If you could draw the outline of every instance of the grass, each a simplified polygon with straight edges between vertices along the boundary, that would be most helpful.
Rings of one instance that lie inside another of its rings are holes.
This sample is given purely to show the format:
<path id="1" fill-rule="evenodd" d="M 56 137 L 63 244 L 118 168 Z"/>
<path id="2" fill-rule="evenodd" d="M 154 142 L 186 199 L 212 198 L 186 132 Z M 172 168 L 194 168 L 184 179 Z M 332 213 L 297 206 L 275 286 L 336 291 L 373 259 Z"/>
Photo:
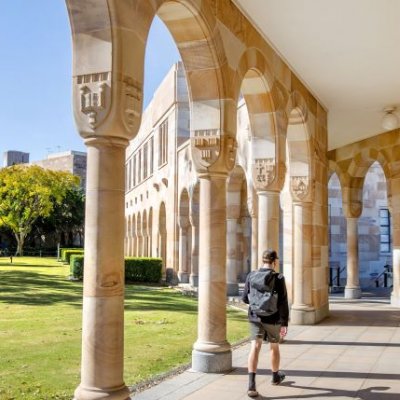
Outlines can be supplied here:
<path id="1" fill-rule="evenodd" d="M 82 283 L 68 281 L 69 267 L 59 264 L 54 258 L 14 258 L 13 264 L 9 264 L 9 258 L 0 258 L 0 400 L 10 400 L 71 399 L 75 387 L 79 384 L 81 335 Z M 148 286 L 128 285 L 126 289 L 125 314 L 125 382 L 129 385 L 134 385 L 155 375 L 169 370 L 190 361 L 192 346 L 197 336 L 197 303 L 195 299 L 183 296 L 172 289 Z M 228 340 L 233 343 L 246 337 L 248 332 L 246 315 L 240 311 L 228 309 Z"/>

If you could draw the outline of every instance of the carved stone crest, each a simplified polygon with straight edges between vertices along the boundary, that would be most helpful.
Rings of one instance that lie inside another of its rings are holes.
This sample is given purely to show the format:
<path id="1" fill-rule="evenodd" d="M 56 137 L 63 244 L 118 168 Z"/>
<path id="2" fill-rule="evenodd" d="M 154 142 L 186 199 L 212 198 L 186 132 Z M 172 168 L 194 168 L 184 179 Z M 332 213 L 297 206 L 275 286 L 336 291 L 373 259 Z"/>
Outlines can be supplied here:
<path id="1" fill-rule="evenodd" d="M 213 164 L 217 160 L 220 153 L 221 142 L 220 131 L 217 129 L 206 129 L 204 130 L 196 130 L 192 139 L 192 144 L 193 150 L 197 150 L 196 152 L 200 156 L 198 160 L 200 164 L 207 167 Z"/>
<path id="2" fill-rule="evenodd" d="M 109 108 L 110 103 L 109 99 L 110 95 L 110 90 L 111 82 L 110 80 L 111 72 L 102 72 L 100 73 L 96 73 L 84 75 L 80 75 L 75 78 L 79 89 L 79 96 L 80 112 L 87 117 L 87 121 L 91 128 L 95 128 L 104 120 Z"/>
<path id="3" fill-rule="evenodd" d="M 130 130 L 134 129 L 135 123 L 137 120 L 138 122 L 141 111 L 142 91 L 140 83 L 129 77 L 125 77 L 123 81 L 124 85 L 124 93 L 123 104 L 124 120 L 126 127 Z"/>
<path id="4" fill-rule="evenodd" d="M 291 179 L 291 191 L 295 199 L 302 200 L 305 198 L 308 193 L 309 189 L 309 177 L 307 176 L 292 176 Z"/>
<path id="5" fill-rule="evenodd" d="M 263 159 L 255 159 L 252 167 L 253 179 L 254 185 L 257 190 L 265 190 L 273 181 L 275 177 L 276 169 L 276 164 L 274 158 L 267 158 Z"/>

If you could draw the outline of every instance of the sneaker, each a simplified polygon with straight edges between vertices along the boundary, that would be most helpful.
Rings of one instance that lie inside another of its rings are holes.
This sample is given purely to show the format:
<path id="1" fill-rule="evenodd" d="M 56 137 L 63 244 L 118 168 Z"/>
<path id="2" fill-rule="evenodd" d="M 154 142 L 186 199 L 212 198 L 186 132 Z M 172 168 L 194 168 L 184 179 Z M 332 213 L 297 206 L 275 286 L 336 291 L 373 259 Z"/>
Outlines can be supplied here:
<path id="1" fill-rule="evenodd" d="M 255 388 L 253 389 L 248 389 L 247 394 L 249 397 L 253 398 L 258 397 L 258 392 Z"/>
<path id="2" fill-rule="evenodd" d="M 278 385 L 283 382 L 283 381 L 285 378 L 285 373 L 281 372 L 283 371 L 278 371 L 275 375 L 274 373 L 271 383 L 274 385 Z"/>

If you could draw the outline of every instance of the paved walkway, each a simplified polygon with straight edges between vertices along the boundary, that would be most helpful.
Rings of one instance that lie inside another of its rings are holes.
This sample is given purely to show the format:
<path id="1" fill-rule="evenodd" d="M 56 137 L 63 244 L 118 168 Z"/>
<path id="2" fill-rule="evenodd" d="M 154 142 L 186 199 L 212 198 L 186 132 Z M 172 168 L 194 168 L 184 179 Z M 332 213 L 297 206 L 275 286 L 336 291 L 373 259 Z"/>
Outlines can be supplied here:
<path id="1" fill-rule="evenodd" d="M 345 300 L 337 295 L 331 299 L 331 316 L 316 326 L 290 326 L 286 342 L 281 345 L 281 367 L 287 375 L 286 380 L 279 386 L 271 386 L 270 378 L 268 346 L 264 345 L 262 350 L 257 378 L 257 386 L 259 393 L 258 400 L 269 399 L 279 400 L 288 399 L 325 399 L 400 400 L 400 311 L 391 307 L 387 299 L 367 297 L 361 300 Z M 132 397 L 135 400 L 239 400 L 249 399 L 246 394 L 247 384 L 247 356 L 250 345 L 247 343 L 233 351 L 233 371 L 227 374 L 205 374 L 186 371 Z"/>

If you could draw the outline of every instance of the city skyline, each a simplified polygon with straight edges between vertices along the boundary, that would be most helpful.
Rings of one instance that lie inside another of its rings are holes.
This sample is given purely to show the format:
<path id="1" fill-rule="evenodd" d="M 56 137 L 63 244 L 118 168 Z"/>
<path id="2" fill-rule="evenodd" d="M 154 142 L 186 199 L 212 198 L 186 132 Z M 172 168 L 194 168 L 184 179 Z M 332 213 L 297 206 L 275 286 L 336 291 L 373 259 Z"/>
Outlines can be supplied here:
<path id="1" fill-rule="evenodd" d="M 40 8 L 35 2 L 27 2 L 23 0 L 3 3 L 0 18 L 0 48 L 2 55 L 0 66 L 0 73 L 3 78 L 0 100 L 0 120 L 1 124 L 0 143 L 0 154 L 13 150 L 30 153 L 30 160 L 35 161 L 46 158 L 47 154 L 72 150 L 85 152 L 85 146 L 75 127 L 72 109 L 72 56 L 70 27 L 65 2 L 42 0 Z M 156 89 L 170 68 L 180 57 L 172 38 L 164 24 L 156 17 L 150 30 L 146 55 L 144 93 L 144 109 L 148 104 Z"/>

